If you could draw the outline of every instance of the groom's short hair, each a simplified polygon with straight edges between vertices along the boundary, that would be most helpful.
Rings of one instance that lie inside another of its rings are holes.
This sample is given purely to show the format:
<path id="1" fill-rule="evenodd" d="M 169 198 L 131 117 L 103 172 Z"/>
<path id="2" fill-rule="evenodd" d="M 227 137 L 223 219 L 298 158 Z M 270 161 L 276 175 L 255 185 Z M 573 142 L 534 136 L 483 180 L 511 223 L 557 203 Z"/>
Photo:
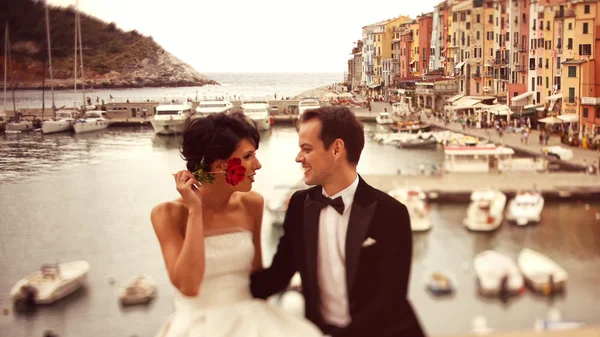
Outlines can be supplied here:
<path id="1" fill-rule="evenodd" d="M 347 160 L 351 163 L 358 164 L 365 142 L 363 125 L 354 114 L 346 107 L 323 107 L 315 109 L 309 109 L 302 114 L 299 121 L 300 124 L 317 118 L 321 123 L 320 139 L 323 141 L 325 149 L 328 149 L 335 140 L 339 138 L 343 141 L 347 152 Z"/>

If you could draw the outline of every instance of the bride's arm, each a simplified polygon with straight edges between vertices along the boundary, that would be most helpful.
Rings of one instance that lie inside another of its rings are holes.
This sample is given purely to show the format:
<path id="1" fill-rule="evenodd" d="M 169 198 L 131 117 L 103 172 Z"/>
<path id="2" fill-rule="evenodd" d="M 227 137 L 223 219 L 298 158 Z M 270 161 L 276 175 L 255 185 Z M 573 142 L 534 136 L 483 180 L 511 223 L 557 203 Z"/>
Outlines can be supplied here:
<path id="1" fill-rule="evenodd" d="M 200 286 L 203 279 L 205 265 L 204 234 L 201 210 L 188 210 L 186 206 L 173 203 L 164 203 L 155 207 L 151 213 L 151 221 L 161 247 L 169 277 L 172 283 L 184 296 L 196 296 L 199 292 Z M 181 231 L 181 225 L 185 225 L 185 238 Z"/>
<path id="2" fill-rule="evenodd" d="M 253 241 L 255 249 L 255 254 L 251 272 L 255 272 L 263 269 L 261 238 L 261 232 L 264 207 L 264 199 L 261 194 L 251 191 L 244 195 L 244 203 L 250 214 L 253 221 L 252 225 Z"/>

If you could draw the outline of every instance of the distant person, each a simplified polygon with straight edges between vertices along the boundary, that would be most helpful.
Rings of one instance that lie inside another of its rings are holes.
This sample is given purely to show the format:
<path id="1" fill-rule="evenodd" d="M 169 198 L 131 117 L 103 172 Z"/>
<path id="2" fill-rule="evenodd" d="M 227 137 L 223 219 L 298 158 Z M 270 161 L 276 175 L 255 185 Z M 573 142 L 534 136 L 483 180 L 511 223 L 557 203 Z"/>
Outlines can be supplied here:
<path id="1" fill-rule="evenodd" d="M 187 168 L 173 175 L 176 189 L 182 197 L 156 205 L 151 212 L 151 221 L 160 245 L 169 278 L 176 289 L 174 297 L 175 312 L 160 329 L 156 337 L 202 336 L 223 337 L 322 337 L 319 328 L 307 320 L 277 308 L 265 301 L 253 298 L 250 288 L 250 273 L 262 270 L 261 228 L 264 201 L 261 195 L 251 190 L 257 171 L 262 167 L 256 155 L 260 140 L 260 136 L 255 127 L 241 113 L 227 114 L 220 113 L 192 120 L 184 130 L 181 152 L 186 161 Z M 200 183 L 193 173 L 201 164 L 205 176 L 210 171 L 214 179 L 212 183 Z M 218 174 L 226 169 L 235 170 L 236 174 Z"/>

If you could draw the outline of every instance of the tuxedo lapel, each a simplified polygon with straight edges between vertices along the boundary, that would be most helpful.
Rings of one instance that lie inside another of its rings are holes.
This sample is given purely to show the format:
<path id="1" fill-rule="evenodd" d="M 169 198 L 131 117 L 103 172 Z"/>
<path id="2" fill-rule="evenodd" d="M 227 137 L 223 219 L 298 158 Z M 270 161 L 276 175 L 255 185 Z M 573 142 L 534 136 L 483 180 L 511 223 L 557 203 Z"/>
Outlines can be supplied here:
<path id="1" fill-rule="evenodd" d="M 358 270 L 358 265 L 360 258 L 360 252 L 362 247 L 362 243 L 365 239 L 367 232 L 377 204 L 377 200 L 373 196 L 371 187 L 359 176 L 359 182 L 352 205 L 346 238 L 346 271 L 347 291 L 349 296 Z"/>
<path id="2" fill-rule="evenodd" d="M 319 189 L 314 189 L 307 194 L 304 203 L 303 228 L 306 245 L 306 249 L 305 253 L 307 270 L 309 284 L 308 286 L 312 289 L 317 289 L 317 268 L 318 246 L 318 236 L 319 220 L 321 208 L 314 202 L 315 198 L 314 193 L 321 193 Z"/>

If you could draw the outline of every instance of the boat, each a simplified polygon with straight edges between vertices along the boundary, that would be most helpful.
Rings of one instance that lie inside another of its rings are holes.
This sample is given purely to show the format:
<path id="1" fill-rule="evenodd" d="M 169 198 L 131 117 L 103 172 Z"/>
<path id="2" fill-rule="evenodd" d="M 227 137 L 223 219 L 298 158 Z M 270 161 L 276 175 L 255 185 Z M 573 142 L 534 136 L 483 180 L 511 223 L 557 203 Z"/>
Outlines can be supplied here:
<path id="1" fill-rule="evenodd" d="M 486 189 L 482 189 L 471 192 L 471 201 L 467 209 L 466 216 L 463 221 L 463 223 L 470 231 L 492 231 L 500 227 L 502 223 L 504 210 L 507 198 L 505 194 L 498 190 Z"/>
<path id="2" fill-rule="evenodd" d="M 298 190 L 306 188 L 306 185 L 300 182 L 295 185 L 291 186 L 275 187 L 274 190 L 279 190 L 284 189 L 284 193 L 278 193 L 274 198 L 266 200 L 266 208 L 269 212 L 272 218 L 272 225 L 278 226 L 282 226 L 284 222 L 287 209 L 289 205 L 290 200 L 293 194 Z"/>
<path id="3" fill-rule="evenodd" d="M 409 106 L 405 101 L 404 103 L 404 97 L 403 97 L 401 102 L 397 102 L 392 104 L 392 109 L 395 115 L 400 116 L 408 116 L 411 114 L 411 110 Z"/>
<path id="4" fill-rule="evenodd" d="M 269 112 L 269 105 L 267 99 L 263 98 L 247 98 L 242 100 L 241 107 L 243 114 L 253 120 L 255 124 L 258 131 L 265 131 L 270 129 L 271 125 L 271 118 Z"/>
<path id="5" fill-rule="evenodd" d="M 307 110 L 320 108 L 320 103 L 317 97 L 303 97 L 299 100 L 298 105 L 298 120 L 302 114 Z"/>
<path id="6" fill-rule="evenodd" d="M 392 119 L 390 114 L 386 112 L 379 112 L 375 119 L 377 123 L 383 125 L 389 124 L 393 124 L 394 122 L 394 120 Z"/>
<path id="7" fill-rule="evenodd" d="M 475 256 L 474 263 L 474 270 L 477 277 L 478 288 L 480 293 L 485 296 L 504 296 L 521 294 L 524 290 L 524 280 L 516 263 L 511 258 L 493 250 L 487 250 Z"/>
<path id="8" fill-rule="evenodd" d="M 16 121 L 8 122 L 5 127 L 6 132 L 7 131 L 16 132 L 32 131 L 34 130 L 34 126 L 32 121 L 27 120 L 23 120 L 17 119 Z"/>
<path id="9" fill-rule="evenodd" d="M 110 125 L 110 121 L 105 111 L 99 110 L 94 110 L 90 111 L 86 111 L 83 118 L 75 120 L 73 123 L 73 129 L 76 134 L 93 132 L 102 130 L 106 129 Z"/>
<path id="10" fill-rule="evenodd" d="M 223 99 L 210 98 L 202 100 L 199 104 L 196 108 L 196 113 L 191 118 L 200 118 L 205 117 L 211 114 L 220 113 L 229 113 L 233 107 L 233 104 L 229 100 Z"/>
<path id="11" fill-rule="evenodd" d="M 388 194 L 406 206 L 409 213 L 412 231 L 418 232 L 419 231 L 426 231 L 432 228 L 432 223 L 430 217 L 429 206 L 426 200 L 426 195 L 419 186 L 413 186 L 411 187 L 397 188 L 390 191 Z"/>
<path id="12" fill-rule="evenodd" d="M 509 201 L 506 214 L 506 219 L 517 224 L 518 225 L 523 226 L 533 222 L 539 222 L 541 219 L 541 215 L 544 205 L 544 198 L 538 191 L 529 191 L 527 192 L 520 192 L 516 194 L 514 198 Z"/>
<path id="13" fill-rule="evenodd" d="M 541 253 L 525 247 L 519 254 L 517 261 L 517 263 L 527 283 L 534 291 L 548 295 L 565 289 L 568 278 L 568 273 L 560 266 L 552 260 Z"/>
<path id="14" fill-rule="evenodd" d="M 120 290 L 119 300 L 122 305 L 128 305 L 147 304 L 155 298 L 157 290 L 155 281 L 149 276 L 145 274 L 139 274 L 130 279 Z"/>
<path id="15" fill-rule="evenodd" d="M 504 159 L 511 158 L 515 151 L 509 147 L 499 146 L 492 144 L 484 144 L 475 146 L 444 146 L 444 153 L 445 157 L 443 166 L 446 172 L 487 172 L 497 168 L 497 162 Z"/>
<path id="16" fill-rule="evenodd" d="M 64 132 L 73 130 L 73 124 L 75 120 L 74 116 L 78 115 L 76 111 L 57 111 L 55 117 L 51 119 L 42 122 L 42 133 L 46 134 Z"/>
<path id="17" fill-rule="evenodd" d="M 397 122 L 389 126 L 389 128 L 392 132 L 407 133 L 429 132 L 432 128 L 431 124 L 424 123 L 419 121 L 405 121 L 403 122 Z"/>
<path id="18" fill-rule="evenodd" d="M 157 106 L 155 114 L 151 120 L 151 123 L 155 133 L 159 135 L 169 135 L 182 134 L 184 130 L 188 119 L 192 114 L 192 108 L 190 104 L 162 104 Z"/>
<path id="19" fill-rule="evenodd" d="M 437 271 L 430 274 L 428 279 L 426 283 L 426 287 L 432 294 L 437 295 L 448 295 L 452 294 L 455 290 L 454 284 L 448 275 L 442 272 Z"/>
<path id="20" fill-rule="evenodd" d="M 438 144 L 435 138 L 431 134 L 427 138 L 423 133 L 418 136 L 399 140 L 397 147 L 399 148 L 410 149 L 414 148 L 419 149 L 436 149 Z"/>
<path id="21" fill-rule="evenodd" d="M 17 302 L 22 301 L 29 302 L 33 304 L 49 304 L 61 299 L 74 292 L 78 289 L 85 283 L 90 266 L 89 262 L 85 260 L 79 260 L 77 261 L 67 262 L 55 264 L 46 264 L 41 267 L 41 270 L 26 277 L 16 283 L 11 289 L 10 294 L 12 300 Z"/>

